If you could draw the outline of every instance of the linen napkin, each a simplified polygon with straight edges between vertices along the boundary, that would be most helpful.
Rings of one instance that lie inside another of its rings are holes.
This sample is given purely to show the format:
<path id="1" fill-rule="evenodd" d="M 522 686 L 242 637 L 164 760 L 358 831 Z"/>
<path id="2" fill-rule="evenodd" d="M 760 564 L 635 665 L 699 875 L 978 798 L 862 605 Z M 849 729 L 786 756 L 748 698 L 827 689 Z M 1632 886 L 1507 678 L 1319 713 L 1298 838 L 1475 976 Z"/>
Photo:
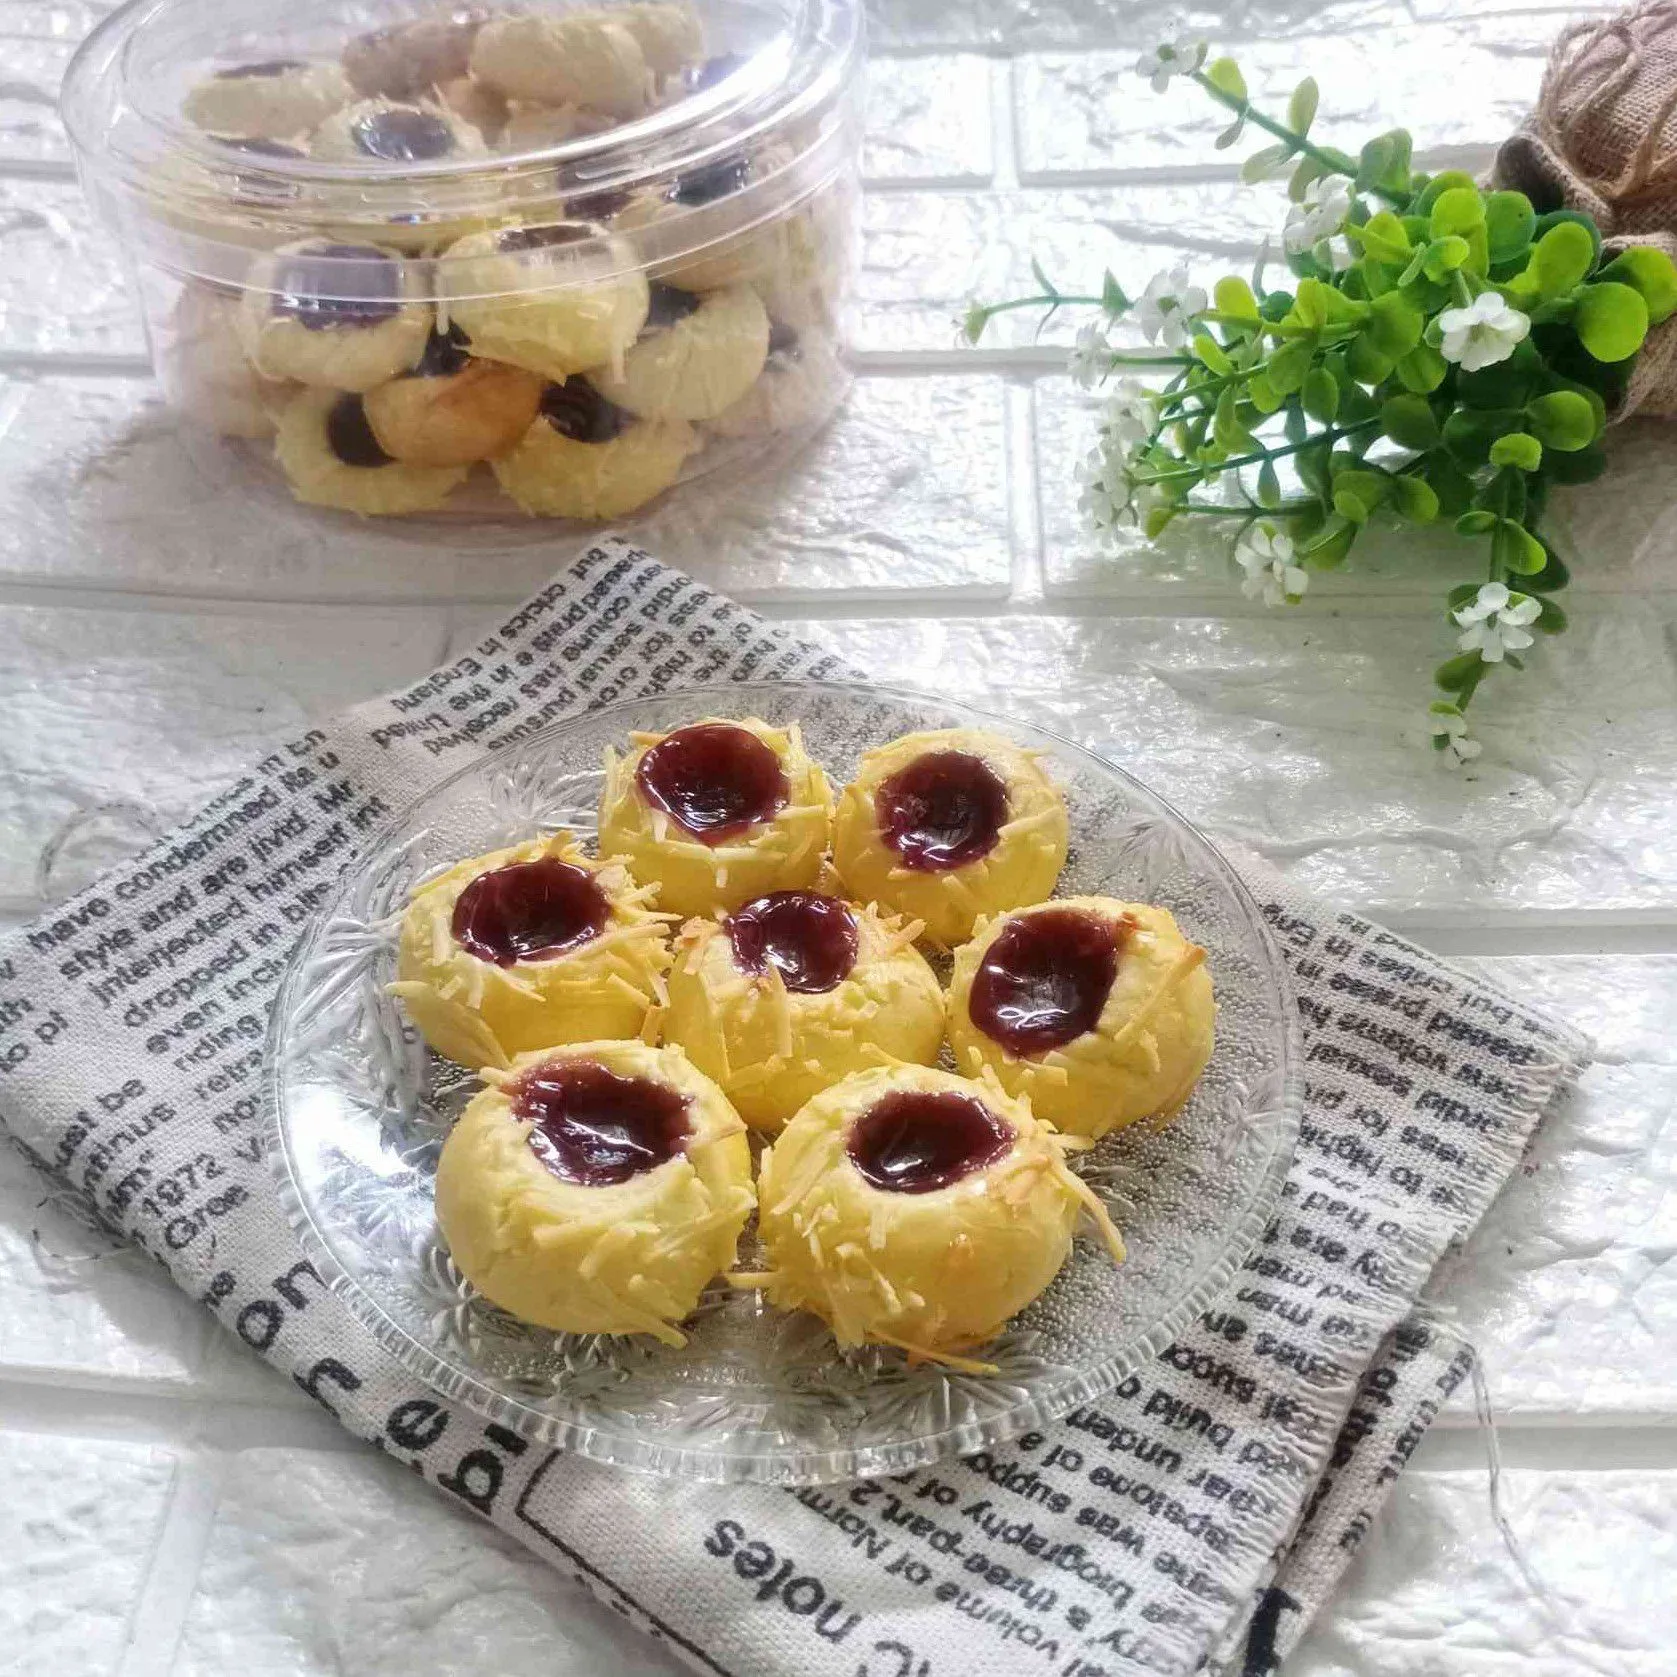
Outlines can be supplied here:
<path id="1" fill-rule="evenodd" d="M 981 1677 L 1273 1670 L 1327 1597 L 1397 1474 L 1471 1359 L 1414 1307 L 1435 1263 L 1478 1222 L 1548 1105 L 1585 1061 L 1577 1036 L 1364 920 L 1300 899 L 1255 860 L 1242 865 L 1295 975 L 1306 1042 L 1307 1112 L 1278 1213 L 1225 1296 L 1151 1366 L 1046 1431 L 924 1473 L 813 1489 L 708 1486 L 638 1477 L 547 1449 L 446 1400 L 408 1375 L 321 1285 L 284 1219 L 260 1144 L 263 1029 L 295 931 L 361 842 L 404 802 L 472 758 L 584 707 L 695 682 L 845 675 L 840 663 L 615 539 L 592 548 L 462 659 L 278 747 L 183 827 L 0 945 L 0 1118 L 39 1165 L 106 1224 L 164 1262 L 178 1283 L 350 1428 L 517 1537 L 712 1677 Z"/>

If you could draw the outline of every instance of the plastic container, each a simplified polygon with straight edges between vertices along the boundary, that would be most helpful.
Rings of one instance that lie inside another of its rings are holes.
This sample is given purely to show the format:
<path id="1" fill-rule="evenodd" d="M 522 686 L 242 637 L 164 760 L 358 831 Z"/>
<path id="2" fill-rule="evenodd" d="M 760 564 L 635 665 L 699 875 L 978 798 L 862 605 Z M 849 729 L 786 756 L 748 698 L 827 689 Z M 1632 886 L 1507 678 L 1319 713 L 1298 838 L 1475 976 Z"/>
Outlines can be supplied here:
<path id="1" fill-rule="evenodd" d="M 62 105 L 88 195 L 125 250 L 142 305 L 153 359 L 167 397 L 196 430 L 241 441 L 214 454 L 232 470 L 238 452 L 267 463 L 299 500 L 358 514 L 620 519 L 682 481 L 810 434 L 834 412 L 846 387 L 840 335 L 856 225 L 862 31 L 857 0 L 609 0 L 600 5 L 440 9 L 415 1 L 132 0 L 91 34 L 69 69 Z"/>

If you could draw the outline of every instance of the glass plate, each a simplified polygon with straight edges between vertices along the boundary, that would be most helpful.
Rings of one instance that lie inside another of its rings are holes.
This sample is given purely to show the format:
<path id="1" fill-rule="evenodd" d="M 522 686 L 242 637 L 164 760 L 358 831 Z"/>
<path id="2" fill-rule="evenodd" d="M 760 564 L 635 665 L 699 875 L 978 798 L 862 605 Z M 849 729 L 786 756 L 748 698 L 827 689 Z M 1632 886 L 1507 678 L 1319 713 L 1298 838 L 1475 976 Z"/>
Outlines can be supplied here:
<path id="1" fill-rule="evenodd" d="M 268 1046 L 268 1140 L 286 1209 L 325 1281 L 402 1363 L 441 1392 L 520 1432 L 607 1463 L 710 1480 L 806 1484 L 903 1470 L 995 1445 L 1109 1391 L 1165 1348 L 1217 1295 L 1259 1237 L 1280 1192 L 1299 1124 L 1301 1075 L 1297 1017 L 1288 979 L 1258 907 L 1221 853 L 1165 803 L 1111 763 L 1043 731 L 912 692 L 848 684 L 732 684 L 613 706 L 552 727 L 469 766 L 431 790 L 368 844 L 304 931 L 282 986 Z M 1041 753 L 1069 800 L 1072 848 L 1059 891 L 1164 904 L 1206 949 L 1219 1005 L 1216 1052 L 1189 1105 L 1168 1128 L 1122 1132 L 1076 1162 L 1123 1228 L 1130 1256 L 1121 1268 L 1085 1233 L 1053 1285 L 983 1352 L 1000 1372 L 979 1376 L 920 1365 L 885 1347 L 841 1354 L 821 1323 L 716 1283 L 700 1302 L 681 1350 L 638 1337 L 564 1335 L 522 1323 L 478 1297 L 452 1264 L 434 1226 L 433 1175 L 441 1141 L 477 1080 L 427 1052 L 384 987 L 394 976 L 397 921 L 414 884 L 460 859 L 561 827 L 592 837 L 603 752 L 635 730 L 665 730 L 709 714 L 800 724 L 809 750 L 842 785 L 863 751 L 908 731 L 964 726 L 994 729 Z"/>

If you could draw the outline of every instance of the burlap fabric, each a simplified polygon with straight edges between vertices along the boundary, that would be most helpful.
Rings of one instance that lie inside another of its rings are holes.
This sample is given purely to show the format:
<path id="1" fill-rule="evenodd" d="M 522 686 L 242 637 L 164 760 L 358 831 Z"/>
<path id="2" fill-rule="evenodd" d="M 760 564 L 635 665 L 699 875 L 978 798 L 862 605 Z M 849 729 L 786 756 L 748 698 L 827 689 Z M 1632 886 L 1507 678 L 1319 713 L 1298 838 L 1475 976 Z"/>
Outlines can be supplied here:
<path id="1" fill-rule="evenodd" d="M 1626 11 L 1566 28 L 1553 46 L 1536 106 L 1521 129 L 1500 148 L 1495 169 L 1496 184 L 1525 192 L 1540 212 L 1565 207 L 1588 213 L 1597 223 L 1611 256 L 1633 245 L 1653 245 L 1677 262 L 1677 0 L 1646 0 Z M 1614 419 L 1632 416 L 1677 418 L 1677 319 L 1676 315 L 1650 332 Z"/>

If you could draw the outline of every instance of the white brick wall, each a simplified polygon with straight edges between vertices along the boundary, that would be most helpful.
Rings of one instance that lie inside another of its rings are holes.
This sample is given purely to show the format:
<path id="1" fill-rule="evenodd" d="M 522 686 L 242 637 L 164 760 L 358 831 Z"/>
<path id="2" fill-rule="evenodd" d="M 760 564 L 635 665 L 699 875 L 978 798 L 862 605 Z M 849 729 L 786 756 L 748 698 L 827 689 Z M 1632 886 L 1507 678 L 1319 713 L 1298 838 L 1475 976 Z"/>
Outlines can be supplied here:
<path id="1" fill-rule="evenodd" d="M 858 392 L 848 411 L 802 460 L 653 520 L 644 538 L 676 561 L 886 674 L 909 674 L 1101 744 L 1213 829 L 1251 842 L 1300 879 L 1487 967 L 1600 1036 L 1602 1056 L 1459 1264 L 1453 1301 L 1481 1350 L 1502 1418 L 1506 1510 L 1544 1592 L 1535 1597 L 1489 1523 L 1481 1444 L 1464 1401 L 1436 1429 L 1295 1671 L 1302 1677 L 1668 1677 L 1677 1670 L 1677 1117 L 1677 848 L 1670 808 L 1677 781 L 1677 487 L 1666 437 L 1625 437 L 1612 476 L 1557 511 L 1577 574 L 1571 635 L 1542 647 L 1533 677 L 1487 688 L 1480 717 L 1489 757 L 1474 781 L 1448 777 L 1417 743 L 1427 667 L 1449 647 L 1435 596 L 1451 561 L 1443 543 L 1384 543 L 1358 576 L 1327 580 L 1301 612 L 1268 615 L 1240 600 L 1219 549 L 1180 540 L 1113 560 L 1079 535 L 1068 485 L 1082 407 L 1023 321 L 975 353 L 954 341 L 964 302 L 1025 283 L 1032 251 L 1068 282 L 1108 264 L 1133 286 L 1168 259 L 1240 259 L 1276 214 L 1207 163 L 1214 120 L 1187 92 L 1156 101 L 1126 69 L 1167 8 L 1081 0 L 883 0 L 876 6 Z M 565 556 L 543 533 L 457 543 L 317 522 L 269 496 L 252 542 L 248 501 L 181 451 L 150 397 L 136 324 L 105 241 L 87 227 L 50 104 L 70 48 L 104 9 L 85 0 L 0 0 L 0 823 L 0 923 L 18 919 L 181 813 L 271 737 L 427 668 Z M 347 1440 L 285 1382 L 256 1366 L 139 1257 L 103 1251 L 0 1149 L 0 1672 L 125 1677 L 663 1674 L 676 1668 L 570 1585 Z M 1449 159 L 1476 161 L 1529 100 L 1564 10 L 1376 0 L 1296 7 L 1228 5 L 1228 40 L 1260 88 L 1313 69 L 1348 137 L 1404 121 Z"/>

